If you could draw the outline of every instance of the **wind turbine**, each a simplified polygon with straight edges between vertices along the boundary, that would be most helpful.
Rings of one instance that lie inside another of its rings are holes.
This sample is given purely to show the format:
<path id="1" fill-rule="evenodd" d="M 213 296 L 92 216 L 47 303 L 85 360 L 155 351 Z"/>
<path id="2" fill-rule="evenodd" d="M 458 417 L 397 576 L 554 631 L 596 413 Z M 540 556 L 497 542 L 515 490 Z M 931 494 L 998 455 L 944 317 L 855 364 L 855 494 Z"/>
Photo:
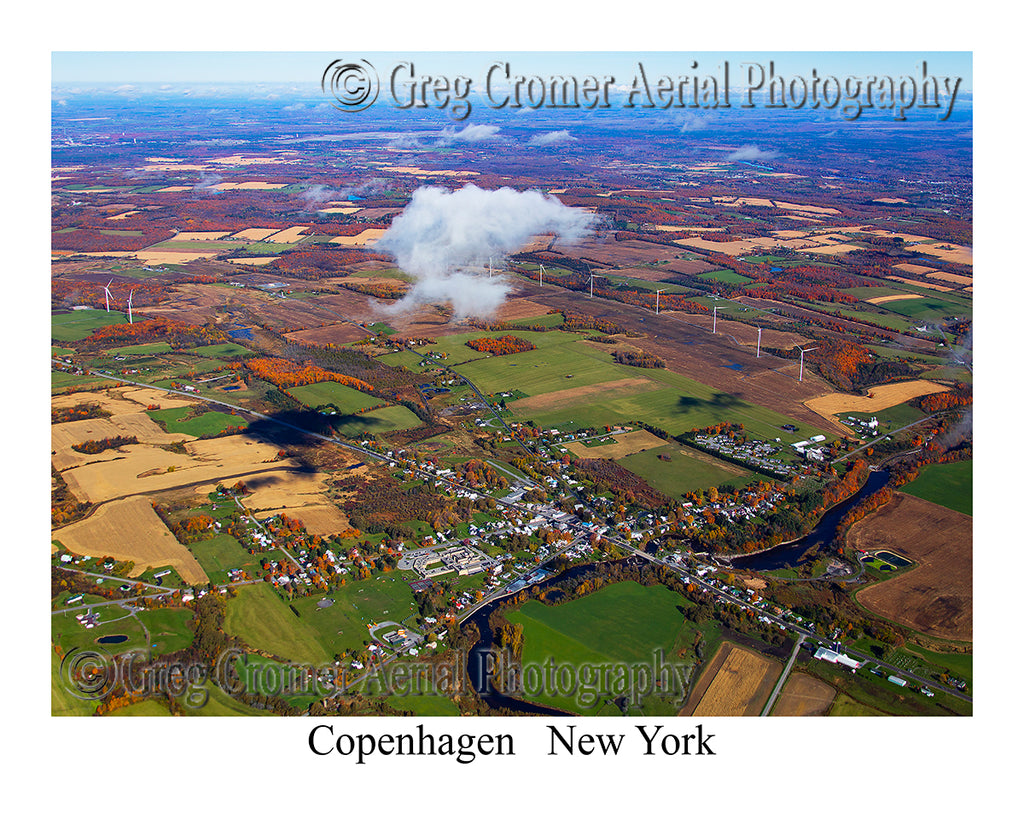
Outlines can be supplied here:
<path id="1" fill-rule="evenodd" d="M 800 351 L 800 365 L 798 381 L 802 382 L 802 377 L 804 366 L 804 353 L 812 351 L 819 348 L 808 348 L 806 351 L 802 348 L 797 348 L 801 350 Z"/>
<path id="2" fill-rule="evenodd" d="M 717 325 L 717 310 L 719 306 L 715 305 L 713 311 L 713 334 L 717 333 L 716 327 Z"/>
<path id="3" fill-rule="evenodd" d="M 590 275 L 590 298 L 593 298 L 593 286 L 595 278 L 608 278 L 601 275 L 595 276 L 591 270 Z M 589 271 L 589 265 L 588 268 Z"/>
<path id="4" fill-rule="evenodd" d="M 106 312 L 110 311 L 109 303 L 111 294 L 108 286 L 112 283 L 113 279 L 111 279 L 105 287 L 104 285 L 105 298 Z"/>
<path id="5" fill-rule="evenodd" d="M 656 315 L 660 313 L 660 293 L 665 291 L 665 289 L 656 290 Z"/>
<path id="6" fill-rule="evenodd" d="M 134 291 L 134 289 L 130 291 L 127 303 L 127 307 L 129 323 L 133 325 L 132 304 L 132 298 Z"/>
<path id="7" fill-rule="evenodd" d="M 544 266 L 541 262 L 539 266 L 540 278 L 540 286 L 543 286 L 543 284 Z"/>
<path id="8" fill-rule="evenodd" d="M 489 267 L 488 265 L 489 273 L 489 278 L 493 278 L 493 257 L 489 257 Z"/>

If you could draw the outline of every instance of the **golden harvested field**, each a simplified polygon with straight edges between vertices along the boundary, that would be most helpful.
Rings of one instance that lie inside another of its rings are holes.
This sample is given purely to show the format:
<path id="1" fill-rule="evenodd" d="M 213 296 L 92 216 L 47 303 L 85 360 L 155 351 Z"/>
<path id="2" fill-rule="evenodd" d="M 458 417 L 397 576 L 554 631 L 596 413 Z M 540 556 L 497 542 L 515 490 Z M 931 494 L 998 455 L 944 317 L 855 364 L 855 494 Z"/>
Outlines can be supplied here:
<path id="1" fill-rule="evenodd" d="M 646 378 L 626 378 L 596 384 L 555 391 L 525 398 L 508 404 L 509 409 L 517 413 L 532 413 L 546 411 L 557 407 L 585 403 L 596 396 L 612 394 L 619 396 L 657 389 L 659 385 Z"/>
<path id="2" fill-rule="evenodd" d="M 771 713 L 771 716 L 820 716 L 826 714 L 835 696 L 835 691 L 832 687 L 817 679 L 801 672 L 795 672 L 788 678 Z"/>
<path id="3" fill-rule="evenodd" d="M 172 237 L 173 241 L 195 241 L 218 240 L 229 234 L 228 231 L 202 231 L 192 232 L 184 231 L 178 233 Z"/>
<path id="4" fill-rule="evenodd" d="M 894 406 L 919 396 L 948 391 L 947 387 L 925 380 L 916 380 L 873 387 L 868 396 L 859 396 L 842 393 L 832 393 L 803 401 L 805 406 L 823 416 L 836 420 L 835 416 L 844 412 L 874 412 Z"/>
<path id="5" fill-rule="evenodd" d="M 924 281 L 919 281 L 897 276 L 887 276 L 886 279 L 897 281 L 903 283 L 915 285 L 942 292 L 952 292 L 954 288 L 939 285 Z"/>
<path id="6" fill-rule="evenodd" d="M 271 234 L 265 237 L 262 241 L 277 243 L 292 243 L 296 242 L 302 237 L 309 226 L 307 225 L 296 225 Z"/>
<path id="7" fill-rule="evenodd" d="M 870 299 L 865 299 L 866 303 L 875 304 L 882 304 L 895 301 L 910 299 L 924 298 L 919 294 L 899 294 L 897 295 L 883 296 Z"/>
<path id="8" fill-rule="evenodd" d="M 840 211 L 833 208 L 804 205 L 797 204 L 779 201 L 775 201 L 775 206 L 782 209 L 786 209 L 826 215 L 839 215 Z"/>
<path id="9" fill-rule="evenodd" d="M 243 182 L 228 182 L 222 183 L 212 186 L 212 190 L 276 190 L 287 186 L 287 183 L 271 183 L 263 181 L 247 181 Z"/>
<path id="10" fill-rule="evenodd" d="M 942 272 L 933 272 L 926 275 L 931 279 L 937 279 L 943 281 L 947 281 L 956 284 L 973 285 L 973 278 L 971 277 L 948 273 Z"/>
<path id="11" fill-rule="evenodd" d="M 854 251 L 863 250 L 861 246 L 845 243 L 840 244 L 822 245 L 809 249 L 809 252 L 825 255 L 840 255 Z"/>
<path id="12" fill-rule="evenodd" d="M 143 249 L 130 254 L 149 265 L 170 264 L 182 264 L 200 259 L 212 258 L 223 251 L 218 250 L 204 251 L 176 251 Z"/>
<path id="13" fill-rule="evenodd" d="M 672 240 L 675 244 L 704 251 L 712 251 L 734 256 L 746 255 L 755 251 L 773 247 L 778 244 L 785 244 L 775 237 L 762 237 L 724 242 L 716 242 L 700 238 L 689 237 L 689 238 Z"/>
<path id="14" fill-rule="evenodd" d="M 264 266 L 276 260 L 277 256 L 269 256 L 261 257 L 249 256 L 251 257 L 230 258 L 225 261 L 235 264 L 243 265 Z"/>
<path id="15" fill-rule="evenodd" d="M 307 506 L 298 508 L 288 507 L 273 510 L 266 514 L 270 517 L 283 511 L 288 517 L 300 520 L 308 533 L 323 536 L 330 536 L 351 528 L 348 519 L 344 513 L 336 507 L 331 505 L 322 505 L 318 506 Z"/>
<path id="16" fill-rule="evenodd" d="M 122 561 L 134 561 L 135 565 L 129 576 L 135 577 L 141 574 L 149 567 L 172 566 L 187 584 L 200 584 L 209 582 L 209 578 L 189 550 L 177 540 L 154 511 L 149 500 L 143 497 L 137 496 L 106 503 L 85 519 L 54 531 L 52 537 L 73 553 L 98 557 L 109 556 Z"/>
<path id="17" fill-rule="evenodd" d="M 349 246 L 364 246 L 371 245 L 385 233 L 386 229 L 373 228 L 369 228 L 354 236 L 337 236 L 330 240 L 330 243 L 339 244 Z"/>
<path id="18" fill-rule="evenodd" d="M 858 550 L 894 549 L 920 565 L 894 578 L 869 586 L 856 594 L 857 602 L 883 617 L 937 638 L 964 641 L 972 640 L 973 599 L 973 519 L 969 516 L 912 496 L 897 492 L 891 502 L 873 514 L 854 524 L 847 534 L 846 545 Z"/>
<path id="19" fill-rule="evenodd" d="M 193 190 L 193 186 L 169 186 L 158 190 L 157 193 L 175 193 L 188 191 Z"/>
<path id="20" fill-rule="evenodd" d="M 122 455 L 118 450 L 108 450 L 98 454 L 86 454 L 75 451 L 71 445 L 120 436 L 127 437 L 135 436 L 140 444 L 166 444 L 178 441 L 192 441 L 194 436 L 181 433 L 176 434 L 166 433 L 146 414 L 139 412 L 114 415 L 109 418 L 88 419 L 63 423 L 51 427 L 51 438 L 52 462 L 55 468 L 61 471 L 100 459 L 107 460 Z"/>
<path id="21" fill-rule="evenodd" d="M 495 315 L 494 320 L 499 321 L 512 321 L 529 318 L 542 317 L 548 313 L 549 308 L 543 305 L 524 298 L 509 298 L 501 305 Z"/>
<path id="22" fill-rule="evenodd" d="M 773 686 L 782 670 L 782 664 L 777 661 L 770 660 L 750 650 L 725 641 L 703 673 L 694 690 L 695 695 L 705 686 L 703 693 L 692 712 L 691 716 L 757 716 L 766 702 Z"/>
<path id="23" fill-rule="evenodd" d="M 249 228 L 239 231 L 232 235 L 232 238 L 246 239 L 253 241 L 261 241 L 274 234 L 280 231 L 278 228 Z"/>
<path id="24" fill-rule="evenodd" d="M 935 268 L 926 266 L 908 263 L 901 264 L 893 265 L 893 269 L 913 274 L 924 275 L 935 271 Z"/>
<path id="25" fill-rule="evenodd" d="M 168 409 L 194 405 L 195 401 L 166 393 L 160 389 L 147 388 L 119 387 L 102 390 L 70 393 L 53 397 L 50 404 L 54 408 L 65 408 L 83 404 L 95 404 L 114 415 L 137 413 L 151 404 L 160 409 Z"/>
<path id="26" fill-rule="evenodd" d="M 359 212 L 363 208 L 350 206 L 336 206 L 321 209 L 317 212 L 320 213 L 332 214 L 337 213 L 349 215 Z"/>
<path id="27" fill-rule="evenodd" d="M 124 446 L 125 457 L 116 460 L 85 464 L 61 473 L 73 495 L 82 500 L 97 503 L 128 495 L 157 492 L 202 482 L 207 483 L 241 479 L 248 482 L 253 474 L 286 468 L 299 469 L 299 464 L 292 460 L 275 461 L 278 447 L 234 435 L 223 438 L 193 441 L 185 445 L 189 454 L 184 455 L 141 444 Z"/>
<path id="28" fill-rule="evenodd" d="M 107 217 L 106 216 L 107 220 L 121 220 L 136 214 L 141 211 L 135 210 L 130 210 L 125 212 L 115 215 Z"/>
<path id="29" fill-rule="evenodd" d="M 565 444 L 566 448 L 581 458 L 603 458 L 616 459 L 645 450 L 665 445 L 665 441 L 659 438 L 646 430 L 637 430 L 632 432 L 612 436 L 615 443 L 592 447 L 587 447 L 583 443 L 574 441 Z"/>
<path id="30" fill-rule="evenodd" d="M 275 164 L 282 164 L 294 161 L 285 159 L 280 157 L 260 156 L 245 156 L 237 154 L 229 156 L 210 159 L 209 162 L 225 165 L 238 165 Z"/>
<path id="31" fill-rule="evenodd" d="M 314 473 L 294 468 L 293 462 L 281 461 L 279 465 L 292 469 L 277 469 L 260 473 L 242 479 L 251 493 L 244 498 L 245 506 L 252 510 L 282 509 L 298 511 L 301 506 L 323 504 L 325 499 L 323 494 L 327 488 L 323 473 Z M 196 489 L 199 494 L 204 495 L 213 490 L 213 486 Z"/>
<path id="32" fill-rule="evenodd" d="M 973 266 L 973 252 L 972 248 L 959 245 L 954 245 L 945 243 L 930 245 L 922 245 L 915 247 L 915 251 L 922 253 L 926 255 L 935 256 L 945 261 L 969 266 Z"/>

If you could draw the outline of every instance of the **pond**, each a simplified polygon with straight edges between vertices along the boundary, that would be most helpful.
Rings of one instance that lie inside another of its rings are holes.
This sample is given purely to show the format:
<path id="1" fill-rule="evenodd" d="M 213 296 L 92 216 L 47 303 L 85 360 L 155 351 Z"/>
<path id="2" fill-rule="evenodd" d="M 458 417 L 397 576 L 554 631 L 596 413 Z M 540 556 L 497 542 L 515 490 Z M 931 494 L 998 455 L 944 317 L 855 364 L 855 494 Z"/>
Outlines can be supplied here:
<path id="1" fill-rule="evenodd" d="M 96 642 L 100 644 L 117 644 L 125 642 L 128 640 L 128 636 L 123 634 L 116 634 L 112 635 L 106 635 L 98 638 Z"/>

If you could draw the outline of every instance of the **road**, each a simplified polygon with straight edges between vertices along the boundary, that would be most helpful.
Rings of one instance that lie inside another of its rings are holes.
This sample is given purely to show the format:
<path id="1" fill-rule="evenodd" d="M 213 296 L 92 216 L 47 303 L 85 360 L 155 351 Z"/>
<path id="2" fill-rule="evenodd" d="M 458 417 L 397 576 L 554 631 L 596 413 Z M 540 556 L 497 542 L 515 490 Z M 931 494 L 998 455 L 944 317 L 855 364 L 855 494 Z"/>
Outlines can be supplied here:
<path id="1" fill-rule="evenodd" d="M 800 635 L 797 640 L 788 661 L 760 715 L 765 716 L 769 715 L 776 699 L 784 684 L 797 658 L 800 649 L 805 639 L 805 635 Z"/>

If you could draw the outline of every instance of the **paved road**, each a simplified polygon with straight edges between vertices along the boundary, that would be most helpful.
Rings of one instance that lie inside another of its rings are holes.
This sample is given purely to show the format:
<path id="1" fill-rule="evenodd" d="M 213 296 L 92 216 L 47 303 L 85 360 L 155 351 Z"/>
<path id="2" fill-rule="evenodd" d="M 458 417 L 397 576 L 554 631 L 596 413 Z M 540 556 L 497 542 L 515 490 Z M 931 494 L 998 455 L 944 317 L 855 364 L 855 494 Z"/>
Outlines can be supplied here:
<path id="1" fill-rule="evenodd" d="M 806 637 L 801 634 L 795 644 L 788 661 L 760 715 L 765 716 L 769 715 L 776 699 L 786 680 L 798 655 L 800 649 Z"/>

